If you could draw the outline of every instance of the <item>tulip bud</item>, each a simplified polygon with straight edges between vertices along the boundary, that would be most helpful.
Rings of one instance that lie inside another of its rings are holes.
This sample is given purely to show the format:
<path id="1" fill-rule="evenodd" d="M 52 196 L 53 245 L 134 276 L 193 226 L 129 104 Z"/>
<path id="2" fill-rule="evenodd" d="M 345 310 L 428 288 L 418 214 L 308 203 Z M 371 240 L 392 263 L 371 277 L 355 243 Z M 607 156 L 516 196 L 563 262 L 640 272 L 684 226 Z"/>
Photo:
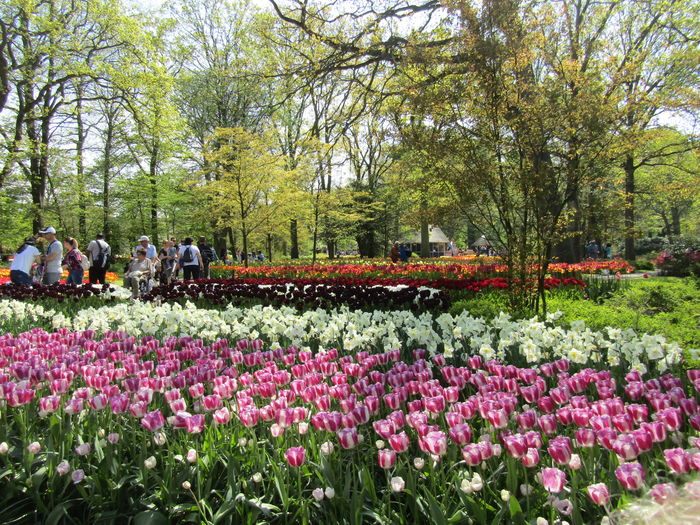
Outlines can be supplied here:
<path id="1" fill-rule="evenodd" d="M 68 462 L 69 461 L 63 460 L 57 465 L 56 470 L 59 475 L 66 475 L 69 471 L 70 473 L 70 466 Z"/>
<path id="2" fill-rule="evenodd" d="M 77 484 L 83 481 L 85 474 L 83 470 L 81 469 L 76 469 L 71 475 L 71 477 L 74 484 Z"/>
<path id="3" fill-rule="evenodd" d="M 323 500 L 325 495 L 323 489 L 321 488 L 317 488 L 312 491 L 312 497 L 313 497 L 315 501 L 319 502 Z"/>
<path id="4" fill-rule="evenodd" d="M 182 484 L 182 488 L 185 490 L 189 491 L 191 488 L 191 483 L 188 481 L 184 481 Z"/>
<path id="5" fill-rule="evenodd" d="M 401 477 L 392 477 L 390 481 L 391 490 L 396 493 L 402 492 L 404 490 L 405 486 L 405 482 L 403 478 Z"/>
<path id="6" fill-rule="evenodd" d="M 144 465 L 147 469 L 151 469 L 155 467 L 157 463 L 155 456 L 151 456 L 145 460 L 144 461 Z"/>

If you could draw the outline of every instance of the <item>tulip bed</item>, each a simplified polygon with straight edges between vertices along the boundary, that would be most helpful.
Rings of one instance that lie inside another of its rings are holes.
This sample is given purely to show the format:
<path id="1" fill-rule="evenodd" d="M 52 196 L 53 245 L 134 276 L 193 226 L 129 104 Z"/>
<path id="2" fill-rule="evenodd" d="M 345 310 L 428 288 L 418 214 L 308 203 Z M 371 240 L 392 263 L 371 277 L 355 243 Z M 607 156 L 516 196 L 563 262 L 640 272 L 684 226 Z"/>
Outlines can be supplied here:
<path id="1" fill-rule="evenodd" d="M 37 284 L 29 286 L 23 284 L 7 283 L 0 287 L 0 298 L 8 298 L 17 300 L 34 301 L 49 299 L 60 303 L 66 301 L 72 301 L 76 302 L 93 297 L 99 297 L 104 300 L 108 301 L 114 299 L 113 293 L 115 289 L 112 285 L 108 284 L 102 285 L 93 285 L 86 283 L 81 286 L 69 285 L 58 283 L 48 286 Z"/>
<path id="2" fill-rule="evenodd" d="M 428 279 L 464 279 L 498 277 L 504 276 L 507 270 L 506 266 L 497 262 L 484 263 L 481 259 L 466 262 L 448 258 L 445 262 L 394 264 L 387 262 L 367 262 L 355 264 L 340 263 L 296 264 L 239 266 L 225 266 L 211 265 L 210 269 L 213 277 L 221 278 L 230 277 L 257 278 L 319 278 L 338 277 L 356 279 L 391 278 Z M 553 263 L 549 265 L 549 274 L 576 277 L 586 274 L 596 274 L 603 273 L 620 274 L 633 272 L 634 268 L 623 260 L 610 260 L 606 261 L 585 261 L 577 264 Z"/>
<path id="3" fill-rule="evenodd" d="M 700 388 L 700 370 L 690 370 L 685 374 L 630 371 L 627 360 L 609 370 L 587 369 L 564 358 L 521 367 L 465 353 L 459 359 L 405 346 L 388 350 L 377 347 L 351 352 L 331 348 L 313 351 L 295 346 L 268 345 L 259 339 L 205 341 L 191 337 L 136 338 L 125 332 L 60 329 L 52 333 L 37 329 L 20 334 L 0 336 L 0 395 L 2 399 L 0 435 L 3 516 L 5 520 L 85 523 L 133 518 L 138 522 L 254 523 L 258 522 L 525 523 L 540 519 L 592 524 L 649 487 L 660 502 L 672 496 L 674 485 L 700 469 L 700 455 L 695 444 L 700 422 L 696 396 Z"/>
<path id="4" fill-rule="evenodd" d="M 428 309 L 445 309 L 449 304 L 446 292 L 429 287 L 430 281 L 421 284 L 409 283 L 357 281 L 339 279 L 333 280 L 233 279 L 231 280 L 201 280 L 190 282 L 175 282 L 168 285 L 155 287 L 150 293 L 141 298 L 146 301 L 204 300 L 213 305 L 230 304 L 237 306 L 251 300 L 262 304 L 279 306 L 285 304 L 294 305 L 299 309 L 337 306 L 342 304 L 357 309 L 393 308 Z"/>
<path id="5" fill-rule="evenodd" d="M 10 270 L 7 268 L 0 268 L 0 284 L 10 283 Z M 115 283 L 119 278 L 117 274 L 113 272 L 107 272 L 105 276 L 107 282 L 111 283 Z M 65 280 L 68 276 L 68 270 L 62 272 L 62 282 L 65 282 Z M 87 272 L 86 275 L 87 278 Z"/>

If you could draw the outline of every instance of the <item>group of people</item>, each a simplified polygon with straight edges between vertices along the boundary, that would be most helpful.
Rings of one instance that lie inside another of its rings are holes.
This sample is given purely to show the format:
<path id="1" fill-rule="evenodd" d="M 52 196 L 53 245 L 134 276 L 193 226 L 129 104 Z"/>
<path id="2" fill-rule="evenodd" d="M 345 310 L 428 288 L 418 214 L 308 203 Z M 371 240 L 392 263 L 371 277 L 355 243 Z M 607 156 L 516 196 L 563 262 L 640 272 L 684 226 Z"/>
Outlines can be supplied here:
<path id="1" fill-rule="evenodd" d="M 35 282 L 47 285 L 53 285 L 59 281 L 64 268 L 69 272 L 65 284 L 83 284 L 85 270 L 88 270 L 90 283 L 105 284 L 105 277 L 111 258 L 111 248 L 104 240 L 103 234 L 98 234 L 95 239 L 89 243 L 85 254 L 80 252 L 78 241 L 72 237 L 66 237 L 62 243 L 57 240 L 55 228 L 49 227 L 37 233 L 45 239 L 44 254 L 38 249 L 36 236 L 28 236 L 15 253 L 10 268 L 10 282 L 21 284 L 31 284 Z"/>
<path id="2" fill-rule="evenodd" d="M 206 241 L 205 237 L 200 237 L 196 245 L 192 237 L 186 237 L 179 245 L 176 238 L 163 240 L 162 247 L 158 250 L 152 245 L 148 236 L 144 235 L 139 238 L 139 244 L 134 248 L 133 258 L 125 269 L 124 286 L 132 290 L 132 298 L 136 298 L 145 290 L 149 290 L 157 279 L 161 285 L 168 284 L 179 276 L 180 269 L 184 280 L 192 280 L 209 277 L 209 265 L 218 259 L 216 252 Z"/>
<path id="3" fill-rule="evenodd" d="M 407 262 L 412 255 L 412 251 L 410 247 L 405 245 L 400 245 L 396 241 L 391 248 L 390 257 L 393 263 L 397 263 L 400 259 L 401 262 Z"/>
<path id="4" fill-rule="evenodd" d="M 256 250 L 258 251 L 253 250 L 253 251 L 247 254 L 247 260 L 250 262 L 254 262 L 256 261 L 263 262 L 267 259 L 264 254 L 261 250 Z M 246 259 L 246 253 L 239 249 L 236 249 L 236 258 L 239 264 L 242 263 Z"/>
<path id="5" fill-rule="evenodd" d="M 585 245 L 584 249 L 585 253 L 585 257 L 591 259 L 612 259 L 612 247 L 611 243 L 608 243 L 604 246 L 598 244 L 595 240 L 591 240 Z"/>
<path id="6" fill-rule="evenodd" d="M 80 252 L 78 241 L 72 237 L 66 237 L 61 243 L 57 238 L 55 228 L 49 227 L 37 233 L 45 239 L 43 253 L 39 250 L 37 236 L 28 236 L 15 253 L 10 268 L 10 280 L 14 283 L 30 285 L 36 283 L 51 285 L 60 281 L 64 268 L 69 272 L 65 284 L 82 284 L 87 269 L 90 284 L 105 284 L 106 273 L 113 260 L 110 246 L 104 239 L 104 235 L 100 233 L 88 245 L 84 253 Z M 199 242 L 195 245 L 193 237 L 187 237 L 179 245 L 176 238 L 166 239 L 159 250 L 151 244 L 149 236 L 143 235 L 138 240 L 139 244 L 134 247 L 133 258 L 125 267 L 124 286 L 132 290 L 132 298 L 136 298 L 145 290 L 149 290 L 156 281 L 166 285 L 178 277 L 181 270 L 184 281 L 209 277 L 209 265 L 218 259 L 216 252 L 206 241 L 205 237 L 199 237 Z"/>

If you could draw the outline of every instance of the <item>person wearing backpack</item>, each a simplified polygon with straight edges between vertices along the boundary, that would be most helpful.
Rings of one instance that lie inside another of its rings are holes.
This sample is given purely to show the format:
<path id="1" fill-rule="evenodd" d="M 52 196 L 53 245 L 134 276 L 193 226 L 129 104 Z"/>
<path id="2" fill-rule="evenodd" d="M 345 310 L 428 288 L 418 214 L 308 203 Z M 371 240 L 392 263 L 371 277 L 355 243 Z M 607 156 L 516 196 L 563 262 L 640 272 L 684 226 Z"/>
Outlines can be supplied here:
<path id="1" fill-rule="evenodd" d="M 62 274 L 61 263 L 63 256 L 63 249 L 62 245 L 56 238 L 56 231 L 54 227 L 49 227 L 38 232 L 49 242 L 46 248 L 46 253 L 42 260 L 44 268 L 42 280 L 42 284 L 47 285 L 51 285 L 57 283 L 60 279 Z"/>
<path id="2" fill-rule="evenodd" d="M 197 246 L 202 256 L 202 273 L 201 277 L 206 279 L 210 278 L 209 271 L 209 267 L 210 263 L 217 260 L 216 252 L 211 246 L 207 244 L 204 236 L 200 236 Z"/>
<path id="3" fill-rule="evenodd" d="M 194 239 L 191 237 L 186 237 L 183 242 L 178 251 L 177 260 L 177 265 L 183 269 L 183 280 L 195 280 L 200 278 L 200 273 L 203 268 L 202 256 L 197 246 L 192 244 Z"/>
<path id="4" fill-rule="evenodd" d="M 89 282 L 92 284 L 100 283 L 105 285 L 105 276 L 110 264 L 111 258 L 111 247 L 104 239 L 103 233 L 98 233 L 95 239 L 88 244 L 86 251 L 91 264 L 89 271 Z"/>
<path id="5" fill-rule="evenodd" d="M 64 241 L 64 247 L 66 250 L 66 254 L 61 265 L 67 267 L 69 274 L 66 280 L 66 284 L 82 285 L 83 281 L 84 273 L 83 259 L 87 260 L 83 254 L 78 249 L 78 244 L 77 240 L 71 237 L 67 237 Z"/>

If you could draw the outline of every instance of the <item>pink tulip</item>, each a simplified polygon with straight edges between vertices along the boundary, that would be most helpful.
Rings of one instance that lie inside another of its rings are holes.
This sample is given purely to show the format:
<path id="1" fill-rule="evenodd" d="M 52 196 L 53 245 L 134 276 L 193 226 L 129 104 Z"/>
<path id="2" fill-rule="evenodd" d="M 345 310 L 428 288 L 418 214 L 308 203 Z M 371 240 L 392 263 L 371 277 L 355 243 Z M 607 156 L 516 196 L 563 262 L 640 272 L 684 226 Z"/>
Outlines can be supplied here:
<path id="1" fill-rule="evenodd" d="M 384 469 L 388 469 L 394 467 L 396 463 L 396 453 L 392 450 L 383 449 L 378 451 L 378 462 L 380 467 Z"/>
<path id="2" fill-rule="evenodd" d="M 461 446 L 469 442 L 471 438 L 471 430 L 470 426 L 466 423 L 462 423 L 452 427 L 449 431 L 449 436 L 452 441 Z"/>
<path id="3" fill-rule="evenodd" d="M 691 467 L 690 464 L 690 457 L 687 452 L 680 448 L 676 448 L 674 449 L 667 449 L 663 451 L 664 457 L 669 468 L 676 474 L 684 474 L 690 472 Z"/>
<path id="4" fill-rule="evenodd" d="M 51 413 L 56 411 L 60 406 L 60 397 L 55 395 L 40 398 L 39 401 L 40 410 L 45 413 Z"/>
<path id="5" fill-rule="evenodd" d="M 337 431 L 337 435 L 340 446 L 344 449 L 353 449 L 359 442 L 359 436 L 356 428 L 345 428 Z"/>
<path id="6" fill-rule="evenodd" d="M 213 395 L 206 396 L 202 398 L 202 405 L 205 410 L 209 411 L 213 411 L 221 408 L 222 404 L 222 400 L 220 396 L 215 394 L 211 394 Z"/>
<path id="7" fill-rule="evenodd" d="M 637 462 L 632 463 L 625 463 L 621 465 L 615 470 L 615 474 L 622 487 L 626 490 L 637 490 L 642 486 L 645 476 L 645 472 L 641 464 Z"/>
<path id="8" fill-rule="evenodd" d="M 373 422 L 372 426 L 377 434 L 384 439 L 390 438 L 388 437 L 393 435 L 396 430 L 395 424 L 391 421 L 384 419 Z"/>
<path id="9" fill-rule="evenodd" d="M 227 407 L 224 407 L 214 412 L 213 417 L 215 424 L 219 425 L 220 424 L 225 424 L 229 422 L 231 418 L 231 413 Z"/>
<path id="10" fill-rule="evenodd" d="M 572 452 L 569 438 L 559 437 L 550 440 L 548 447 L 548 452 L 555 462 L 561 465 L 568 465 L 569 461 L 570 461 Z"/>
<path id="11" fill-rule="evenodd" d="M 431 454 L 439 456 L 446 454 L 447 450 L 447 438 L 444 432 L 438 431 L 431 431 L 422 439 L 426 447 L 427 451 Z"/>
<path id="12" fill-rule="evenodd" d="M 561 470 L 557 468 L 544 468 L 541 472 L 541 481 L 545 490 L 551 493 L 558 493 L 562 491 L 566 482 L 566 474 Z"/>
<path id="13" fill-rule="evenodd" d="M 486 418 L 496 429 L 505 428 L 508 424 L 508 415 L 504 409 L 496 409 L 494 410 L 490 410 L 485 414 Z"/>
<path id="14" fill-rule="evenodd" d="M 286 451 L 285 456 L 288 463 L 291 467 L 299 467 L 305 462 L 306 456 L 306 451 L 304 447 L 291 447 Z"/>
<path id="15" fill-rule="evenodd" d="M 635 438 L 633 435 L 625 434 L 619 436 L 612 444 L 612 449 L 622 460 L 627 461 L 634 459 L 639 455 L 640 451 Z"/>
<path id="16" fill-rule="evenodd" d="M 389 444 L 393 451 L 400 453 L 405 452 L 409 448 L 410 444 L 410 440 L 408 436 L 405 432 L 402 432 L 388 437 Z"/>
<path id="17" fill-rule="evenodd" d="M 516 420 L 518 424 L 522 429 L 526 430 L 534 427 L 537 419 L 536 414 L 534 410 L 531 409 L 520 413 L 516 416 Z"/>
<path id="18" fill-rule="evenodd" d="M 462 450 L 462 456 L 468 466 L 475 466 L 479 465 L 482 461 L 482 455 L 481 450 L 478 444 L 474 443 L 470 443 L 465 446 Z"/>
<path id="19" fill-rule="evenodd" d="M 539 462 L 539 451 L 534 448 L 528 448 L 526 452 L 520 459 L 524 466 L 530 468 L 537 466 Z"/>
<path id="20" fill-rule="evenodd" d="M 91 449 L 91 445 L 88 443 L 84 443 L 75 448 L 76 455 L 77 454 L 81 456 L 84 456 L 90 453 Z"/>
<path id="21" fill-rule="evenodd" d="M 587 487 L 588 492 L 589 496 L 594 503 L 598 505 L 607 505 L 610 500 L 610 496 L 608 488 L 605 483 L 597 483 L 599 484 L 594 484 Z"/>
<path id="22" fill-rule="evenodd" d="M 515 458 L 520 458 L 525 455 L 528 449 L 527 441 L 524 435 L 518 434 L 503 437 L 503 443 L 505 448 L 509 455 Z"/>
<path id="23" fill-rule="evenodd" d="M 667 427 L 664 423 L 660 421 L 648 423 L 642 423 L 640 427 L 648 432 L 651 436 L 653 443 L 660 443 L 666 440 L 667 436 Z"/>
<path id="24" fill-rule="evenodd" d="M 165 420 L 160 410 L 155 410 L 146 414 L 145 414 L 141 420 L 141 425 L 149 431 L 154 432 L 165 425 Z"/>
<path id="25" fill-rule="evenodd" d="M 254 408 L 252 409 L 246 409 L 239 412 L 239 417 L 242 423 L 246 427 L 254 427 L 258 423 L 260 415 L 259 410 Z"/>
<path id="26" fill-rule="evenodd" d="M 41 445 L 37 442 L 31 442 L 27 447 L 28 452 L 31 454 L 38 454 L 41 450 Z"/>
<path id="27" fill-rule="evenodd" d="M 667 430 L 672 431 L 678 430 L 682 423 L 682 413 L 680 409 L 676 408 L 667 408 L 657 412 L 657 420 L 665 424 Z"/>
<path id="28" fill-rule="evenodd" d="M 81 469 L 77 469 L 71 474 L 71 478 L 74 484 L 78 484 L 83 481 L 85 477 L 85 472 Z"/>
<path id="29" fill-rule="evenodd" d="M 205 423 L 204 415 L 200 414 L 196 414 L 189 417 L 185 419 L 185 427 L 188 433 L 200 433 L 203 431 Z"/>
<path id="30" fill-rule="evenodd" d="M 650 493 L 655 502 L 661 505 L 665 503 L 670 499 L 676 496 L 677 492 L 675 485 L 668 483 L 661 484 L 657 484 L 653 486 Z"/>

